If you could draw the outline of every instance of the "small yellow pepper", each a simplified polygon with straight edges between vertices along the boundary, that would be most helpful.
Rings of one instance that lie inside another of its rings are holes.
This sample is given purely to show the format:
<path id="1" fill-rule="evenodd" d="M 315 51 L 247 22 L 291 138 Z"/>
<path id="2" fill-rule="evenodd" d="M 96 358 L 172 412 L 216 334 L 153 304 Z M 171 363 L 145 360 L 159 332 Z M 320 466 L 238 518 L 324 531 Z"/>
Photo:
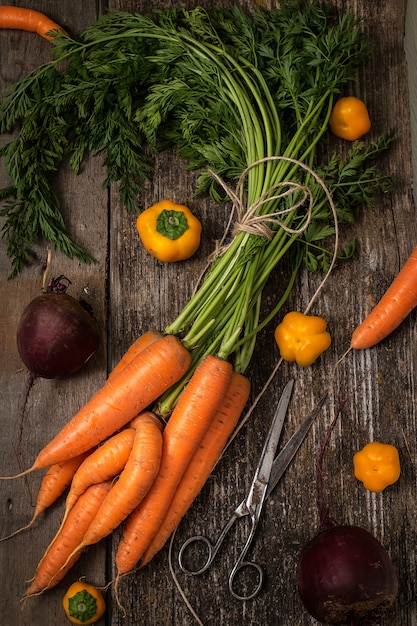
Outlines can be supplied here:
<path id="1" fill-rule="evenodd" d="M 366 105 L 359 99 L 353 96 L 347 96 L 339 99 L 335 104 L 332 110 L 329 120 L 330 127 L 333 134 L 339 137 L 350 141 L 354 141 L 368 133 L 371 127 L 371 123 Z"/>
<path id="2" fill-rule="evenodd" d="M 104 614 L 106 607 L 104 598 L 100 590 L 93 586 L 83 582 L 79 581 L 72 584 L 67 591 L 62 601 L 65 612 L 70 621 L 75 624 L 81 624 L 86 625 L 93 624 Z"/>
<path id="3" fill-rule="evenodd" d="M 373 492 L 381 492 L 388 486 L 393 484 L 398 480 L 401 471 L 398 451 L 393 445 L 376 442 L 367 443 L 364 448 L 356 453 L 353 458 L 354 468 L 354 474 L 357 479 L 362 482 L 366 489 Z"/>
<path id="4" fill-rule="evenodd" d="M 187 259 L 195 253 L 200 244 L 202 227 L 201 223 L 186 206 L 180 205 L 167 200 L 163 200 L 143 211 L 138 217 L 136 223 L 137 229 L 142 242 L 147 252 L 162 262 L 173 262 Z"/>
<path id="5" fill-rule="evenodd" d="M 296 361 L 299 366 L 309 366 L 331 345 L 331 338 L 326 329 L 326 322 L 322 317 L 306 315 L 300 312 L 291 312 L 286 314 L 281 323 L 276 327 L 274 336 L 282 357 L 285 361 Z"/>

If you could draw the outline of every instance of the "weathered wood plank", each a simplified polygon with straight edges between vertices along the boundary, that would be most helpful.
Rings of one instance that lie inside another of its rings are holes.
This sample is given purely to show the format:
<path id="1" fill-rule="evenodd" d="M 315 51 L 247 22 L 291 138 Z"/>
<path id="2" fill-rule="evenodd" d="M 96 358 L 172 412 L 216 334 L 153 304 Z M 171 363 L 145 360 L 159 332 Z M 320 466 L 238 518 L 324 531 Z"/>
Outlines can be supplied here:
<path id="1" fill-rule="evenodd" d="M 81 176 L 77 178 L 67 170 L 60 173 L 56 183 L 68 229 L 98 261 L 97 265 L 85 266 L 53 251 L 49 277 L 65 274 L 72 282 L 69 293 L 75 297 L 84 297 L 92 306 L 101 331 L 101 348 L 84 369 L 69 380 L 56 381 L 39 379 L 33 387 L 24 421 L 19 416 L 25 390 L 26 373 L 17 353 L 15 339 L 18 321 L 25 305 L 40 292 L 46 248 L 38 245 L 35 262 L 11 282 L 6 280 L 10 269 L 3 242 L 0 255 L 0 274 L 1 363 L 0 370 L 2 446 L 0 475 L 10 475 L 30 466 L 39 451 L 89 398 L 106 377 L 106 255 L 108 198 L 101 188 L 102 168 L 98 159 L 88 159 L 84 165 Z M 45 549 L 57 530 L 62 514 L 62 500 L 57 506 L 53 506 L 31 529 L 0 545 L 0 566 L 3 573 L 3 593 L 0 610 L 0 623 L 33 626 L 41 623 L 50 625 L 64 623 L 61 601 L 65 588 L 61 586 L 42 597 L 30 599 L 23 611 L 19 601 Z M 0 34 L 0 90 L 2 94 L 6 88 L 38 65 L 49 60 L 49 43 L 36 34 L 2 30 Z M 1 483 L 0 535 L 3 536 L 28 523 L 32 515 L 38 487 L 44 472 L 39 472 L 26 478 Z M 83 7 L 68 2 L 56 7 L 55 2 L 35 1 L 30 3 L 31 8 L 45 12 L 75 35 L 98 18 L 95 2 Z M 64 586 L 83 575 L 100 585 L 105 582 L 105 545 L 80 560 Z M 7 181 L 3 166 L 0 174 L 2 187 Z"/>
<path id="2" fill-rule="evenodd" d="M 315 531 L 317 523 L 314 486 L 314 458 L 340 399 L 348 399 L 327 454 L 326 483 L 334 515 L 339 521 L 361 525 L 373 532 L 388 548 L 400 575 L 400 597 L 383 624 L 414 625 L 417 619 L 415 496 L 416 438 L 416 314 L 378 348 L 350 355 L 336 371 L 335 397 L 324 410 L 290 469 L 269 501 L 250 556 L 265 567 L 267 579 L 264 591 L 255 601 L 242 604 L 232 601 L 227 588 L 228 569 L 245 537 L 246 524 L 240 525 L 211 572 L 197 580 L 182 576 L 175 563 L 179 544 L 189 535 L 200 531 L 214 538 L 248 487 L 279 391 L 289 375 L 297 377 L 296 391 L 283 434 L 283 443 L 320 396 L 329 379 L 334 362 L 348 346 L 351 332 L 386 288 L 417 241 L 416 211 L 411 197 L 411 160 L 407 81 L 403 42 L 406 1 L 335 0 L 336 9 L 353 11 L 363 19 L 363 26 L 376 43 L 372 58 L 355 88 L 370 106 L 374 135 L 393 127 L 398 138 L 384 164 L 396 180 L 396 190 L 363 215 L 351 232 L 359 238 L 356 258 L 336 269 L 319 298 L 320 313 L 328 320 L 334 344 L 317 365 L 302 371 L 285 364 L 252 414 L 249 424 L 238 435 L 179 529 L 173 547 L 173 567 L 186 594 L 203 623 L 301 626 L 313 623 L 302 607 L 295 588 L 295 565 L 301 547 Z M 153 260 L 144 252 L 137 237 L 133 216 L 127 216 L 121 208 L 115 187 L 108 196 L 101 188 L 103 176 L 99 159 L 89 159 L 79 178 L 63 172 L 57 182 L 71 233 L 97 257 L 100 264 L 86 268 L 54 254 L 51 272 L 68 273 L 78 293 L 84 293 L 93 306 L 102 328 L 102 348 L 83 372 L 69 381 L 39 381 L 32 393 L 26 419 L 21 426 L 17 418 L 26 378 L 15 349 L 15 329 L 23 305 L 38 293 L 44 250 L 38 248 L 39 261 L 11 283 L 6 281 L 8 262 L 0 248 L 0 313 L 2 462 L 0 474 L 11 473 L 31 464 L 39 449 L 104 380 L 105 374 L 138 334 L 150 327 L 163 328 L 184 306 L 226 219 L 228 210 L 205 199 L 193 199 L 194 177 L 173 154 L 163 153 L 157 159 L 154 179 L 138 200 L 145 207 L 165 197 L 188 204 L 204 222 L 204 240 L 195 258 L 169 267 Z M 119 532 L 108 543 L 108 567 L 105 562 L 104 545 L 90 549 L 67 579 L 57 589 L 32 602 L 22 614 L 18 602 L 44 548 L 57 525 L 62 508 L 57 505 L 30 531 L 0 545 L 0 564 L 6 575 L 0 608 L 0 622 L 7 624 L 54 626 L 63 622 L 59 601 L 68 583 L 82 575 L 94 582 L 110 581 L 115 573 L 111 563 Z M 169 568 L 167 546 L 147 567 L 121 581 L 119 592 L 127 616 L 117 607 L 110 589 L 107 623 L 113 626 L 142 623 L 148 626 L 196 624 L 176 589 Z M 352 476 L 352 454 L 371 439 L 388 440 L 399 447 L 402 460 L 402 477 L 396 486 L 380 495 L 368 495 Z M 4 31 L 0 33 L 1 91 L 47 58 L 47 43 L 34 35 Z M 1 507 L 0 534 L 4 535 L 30 519 L 38 476 L 0 485 Z M 96 20 L 96 4 L 78 1 L 55 3 L 40 0 L 31 3 L 75 34 Z M 262 334 L 249 372 L 255 397 L 267 379 L 277 357 L 270 325 Z M 303 309 L 319 282 L 320 277 L 303 274 L 287 308 Z M 149 11 L 149 1 L 112 1 L 108 6 L 128 11 Z M 269 301 L 279 289 L 279 275 L 271 278 Z M 151 8 L 176 6 L 176 2 L 157 0 Z M 212 2 L 204 6 L 228 6 L 230 2 Z M 185 6 L 192 7 L 200 3 L 189 0 Z M 242 6 L 251 6 L 250 0 L 241 0 Z M 7 180 L 2 168 L 0 182 Z"/>

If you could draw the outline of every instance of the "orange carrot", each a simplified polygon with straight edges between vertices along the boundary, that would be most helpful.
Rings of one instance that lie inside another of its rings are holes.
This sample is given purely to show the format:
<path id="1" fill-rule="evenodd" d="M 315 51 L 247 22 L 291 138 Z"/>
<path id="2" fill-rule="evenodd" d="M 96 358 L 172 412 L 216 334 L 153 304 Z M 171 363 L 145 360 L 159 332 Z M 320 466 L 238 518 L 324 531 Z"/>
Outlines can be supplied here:
<path id="1" fill-rule="evenodd" d="M 171 501 L 164 519 L 159 529 L 143 555 L 141 562 L 142 567 L 146 565 L 165 544 L 180 522 L 202 489 L 219 458 L 237 423 L 249 396 L 250 388 L 249 380 L 240 374 L 234 372 L 223 402 L 184 473 Z"/>
<path id="2" fill-rule="evenodd" d="M 135 356 L 149 345 L 150 345 L 155 341 L 163 336 L 160 331 L 151 329 L 146 332 L 138 337 L 130 347 L 110 373 L 108 377 L 107 381 L 111 379 L 121 371 L 126 365 L 132 361 Z"/>
<path id="3" fill-rule="evenodd" d="M 115 528 L 119 526 L 143 499 L 148 492 L 158 472 L 160 466 L 162 453 L 162 444 L 161 421 L 149 410 L 139 415 L 135 420 L 135 436 L 131 452 L 125 467 L 102 503 L 94 519 L 91 523 L 84 536 L 80 548 L 96 543 L 110 534 Z"/>
<path id="4" fill-rule="evenodd" d="M 191 356 L 176 337 L 168 335 L 159 339 L 143 350 L 118 374 L 104 385 L 91 399 L 63 428 L 54 439 L 42 449 L 31 468 L 11 477 L 0 477 L 0 479 L 16 478 L 37 469 L 61 462 L 96 446 L 125 425 L 184 375 L 191 363 Z"/>
<path id="5" fill-rule="evenodd" d="M 116 555 L 116 563 L 119 576 L 132 570 L 138 562 L 162 523 L 176 488 L 185 470 L 219 408 L 229 385 L 232 373 L 232 366 L 225 361 L 212 355 L 207 355 L 197 367 L 179 400 L 164 430 L 162 458 L 160 469 L 148 494 L 128 518 Z"/>
<path id="6" fill-rule="evenodd" d="M 38 493 L 34 512 L 31 521 L 25 526 L 15 531 L 9 535 L 0 539 L 0 541 L 10 538 L 22 531 L 30 528 L 41 513 L 45 511 L 50 506 L 61 496 L 70 483 L 77 470 L 89 453 L 86 452 L 81 455 L 70 459 L 64 462 L 52 466 L 45 475 L 41 483 Z"/>
<path id="7" fill-rule="evenodd" d="M 47 549 L 38 566 L 34 578 L 25 593 L 25 597 L 38 594 L 57 585 L 81 555 L 82 550 L 74 552 L 75 548 L 80 544 L 85 532 L 97 513 L 102 502 L 112 486 L 112 482 L 108 482 L 90 486 L 77 502 L 71 511 L 60 533 L 56 536 Z"/>
<path id="8" fill-rule="evenodd" d="M 11 29 L 17 29 L 26 31 L 35 32 L 47 40 L 51 40 L 54 38 L 45 33 L 56 30 L 64 32 L 62 28 L 42 13 L 31 9 L 12 6 L 0 6 L 0 28 Z"/>
<path id="9" fill-rule="evenodd" d="M 401 270 L 381 299 L 362 323 L 354 330 L 351 340 L 351 347 L 355 349 L 365 349 L 375 345 L 384 339 L 395 330 L 417 305 L 417 245 Z"/>
<path id="10" fill-rule="evenodd" d="M 105 482 L 117 476 L 124 468 L 128 459 L 134 442 L 135 432 L 134 428 L 126 428 L 108 439 L 86 458 L 74 475 L 70 487 L 66 500 L 66 504 L 63 522 L 78 499 L 86 490 L 90 485 Z"/>

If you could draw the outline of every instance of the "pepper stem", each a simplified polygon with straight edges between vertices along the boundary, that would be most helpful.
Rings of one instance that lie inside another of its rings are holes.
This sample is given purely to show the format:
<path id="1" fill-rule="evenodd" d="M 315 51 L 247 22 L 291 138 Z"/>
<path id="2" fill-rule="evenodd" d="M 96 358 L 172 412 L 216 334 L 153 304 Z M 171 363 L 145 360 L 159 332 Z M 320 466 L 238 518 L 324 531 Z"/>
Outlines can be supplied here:
<path id="1" fill-rule="evenodd" d="M 72 617 L 77 619 L 81 622 L 85 622 L 95 616 L 97 612 L 97 601 L 86 589 L 78 592 L 73 596 L 68 599 L 68 605 L 69 613 Z"/>
<path id="2" fill-rule="evenodd" d="M 172 240 L 175 240 L 182 236 L 185 231 L 189 228 L 188 221 L 183 211 L 167 210 L 165 209 L 158 215 L 156 229 L 160 234 Z"/>

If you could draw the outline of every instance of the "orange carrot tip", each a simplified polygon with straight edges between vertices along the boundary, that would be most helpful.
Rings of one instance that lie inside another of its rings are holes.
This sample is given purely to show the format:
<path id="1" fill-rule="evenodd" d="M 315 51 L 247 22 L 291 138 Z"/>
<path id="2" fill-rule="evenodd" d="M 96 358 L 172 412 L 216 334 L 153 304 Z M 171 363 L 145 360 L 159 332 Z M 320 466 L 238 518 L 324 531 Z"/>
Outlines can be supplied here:
<path id="1" fill-rule="evenodd" d="M 42 13 L 31 9 L 12 6 L 0 6 L 0 28 L 22 30 L 36 33 L 48 40 L 52 40 L 53 36 L 46 34 L 57 30 L 59 33 L 66 34 L 62 28 L 48 17 Z"/>
<path id="2" fill-rule="evenodd" d="M 82 554 L 82 550 L 76 550 L 91 522 L 94 518 L 105 497 L 112 487 L 112 483 L 108 481 L 97 485 L 92 485 L 79 499 L 70 513 L 60 532 L 50 543 L 39 563 L 30 585 L 26 591 L 23 600 L 43 592 L 56 586 L 64 577 L 69 570 Z"/>
<path id="3" fill-rule="evenodd" d="M 7 536 L 0 538 L 0 542 L 6 540 L 31 527 L 42 512 L 43 512 L 57 500 L 63 493 L 70 483 L 74 475 L 79 467 L 88 455 L 88 453 L 84 453 L 65 462 L 52 466 L 48 471 L 42 481 L 38 494 L 34 512 L 31 521 L 26 525 L 13 532 Z"/>
<path id="4" fill-rule="evenodd" d="M 0 476 L 0 480 L 11 480 L 23 477 L 36 470 L 36 469 L 40 469 L 34 464 L 29 468 L 17 474 L 9 476 Z"/>
<path id="5" fill-rule="evenodd" d="M 61 462 L 52 465 L 45 476 L 40 489 L 43 491 L 48 491 L 50 486 L 55 483 L 55 490 L 62 486 L 62 490 L 57 497 L 61 494 L 70 483 L 72 477 L 78 467 L 90 452 L 90 449 L 81 454 L 70 457 Z M 33 466 L 22 472 L 11 476 L 0 476 L 0 480 L 9 480 L 22 477 L 38 469 L 43 469 L 45 468 L 37 467 L 35 463 Z"/>
<path id="6" fill-rule="evenodd" d="M 162 453 L 162 435 L 160 422 L 153 413 L 146 411 L 137 417 L 134 440 L 127 462 L 117 481 L 112 486 L 82 537 L 80 543 L 73 547 L 62 567 L 65 569 L 74 556 L 88 546 L 97 543 L 106 537 L 127 518 L 130 513 L 139 505 L 150 489 L 159 470 Z"/>
<path id="7" fill-rule="evenodd" d="M 374 346 L 390 335 L 405 319 L 417 305 L 417 245 L 400 271 L 380 300 L 361 324 L 353 332 L 351 340 L 351 349 L 366 349 Z"/>

